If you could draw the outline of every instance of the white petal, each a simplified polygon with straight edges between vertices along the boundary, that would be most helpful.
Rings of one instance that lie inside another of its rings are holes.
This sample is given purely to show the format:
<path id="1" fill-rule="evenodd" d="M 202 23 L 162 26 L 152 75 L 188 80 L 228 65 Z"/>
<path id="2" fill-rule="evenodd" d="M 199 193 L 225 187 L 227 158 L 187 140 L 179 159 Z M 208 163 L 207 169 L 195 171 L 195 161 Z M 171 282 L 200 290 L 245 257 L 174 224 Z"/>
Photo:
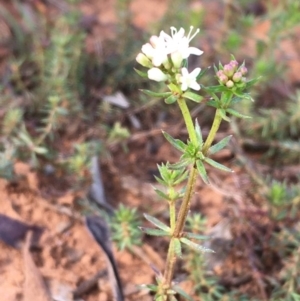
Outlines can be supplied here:
<path id="1" fill-rule="evenodd" d="M 200 90 L 201 87 L 200 86 L 197 82 L 194 82 L 190 83 L 189 87 L 194 90 L 198 90 L 196 91 Z"/>
<path id="2" fill-rule="evenodd" d="M 167 79 L 167 75 L 162 72 L 159 68 L 152 68 L 148 70 L 148 78 L 152 80 L 160 82 L 161 81 L 165 81 Z"/>
<path id="3" fill-rule="evenodd" d="M 177 32 L 176 37 L 179 38 L 183 38 L 185 33 L 185 30 L 181 27 L 179 31 Z"/>
<path id="4" fill-rule="evenodd" d="M 201 68 L 195 68 L 190 74 L 190 75 L 192 78 L 196 78 L 199 74 L 201 70 Z"/>
<path id="5" fill-rule="evenodd" d="M 199 55 L 204 54 L 202 53 L 204 52 L 199 49 L 195 47 L 189 47 L 188 50 L 190 54 Z"/>
<path id="6" fill-rule="evenodd" d="M 188 72 L 187 68 L 183 67 L 181 70 L 183 78 L 184 77 L 188 76 L 189 73 Z"/>
<path id="7" fill-rule="evenodd" d="M 188 86 L 186 82 L 183 82 L 181 86 L 181 90 L 184 91 L 186 91 L 188 88 Z"/>
<path id="8" fill-rule="evenodd" d="M 150 43 L 147 43 L 143 45 L 141 49 L 142 51 L 147 57 L 152 58 L 154 54 L 154 49 Z"/>

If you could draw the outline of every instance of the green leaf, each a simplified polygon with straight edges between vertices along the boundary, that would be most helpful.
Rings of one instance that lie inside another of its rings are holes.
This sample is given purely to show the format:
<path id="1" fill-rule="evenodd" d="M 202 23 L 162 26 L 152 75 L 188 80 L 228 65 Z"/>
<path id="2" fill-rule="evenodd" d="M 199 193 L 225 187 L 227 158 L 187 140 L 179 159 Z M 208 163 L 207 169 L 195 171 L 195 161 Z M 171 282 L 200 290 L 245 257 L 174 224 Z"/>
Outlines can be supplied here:
<path id="1" fill-rule="evenodd" d="M 157 292 L 158 288 L 158 287 L 157 285 L 149 284 L 142 284 L 137 286 L 141 288 L 141 289 L 145 289 L 145 288 L 149 290 L 150 291 Z"/>
<path id="2" fill-rule="evenodd" d="M 248 93 L 241 92 L 237 90 L 235 90 L 234 92 L 234 96 L 235 95 L 241 98 L 241 99 L 245 99 L 249 100 L 253 102 L 254 101 L 250 94 Z M 232 104 L 232 101 L 231 102 Z"/>
<path id="3" fill-rule="evenodd" d="M 219 104 L 214 100 L 212 99 L 208 101 L 207 101 L 206 105 L 211 106 L 215 108 L 219 108 Z"/>
<path id="4" fill-rule="evenodd" d="M 179 96 L 176 96 L 172 94 L 173 95 L 171 95 L 165 99 L 164 100 L 166 104 L 172 104 L 177 101 L 178 97 Z"/>
<path id="5" fill-rule="evenodd" d="M 134 69 L 137 73 L 139 75 L 143 78 L 148 78 L 148 74 L 145 72 L 143 72 L 135 68 Z"/>
<path id="6" fill-rule="evenodd" d="M 44 147 L 34 147 L 33 150 L 35 153 L 40 154 L 44 154 L 48 153 L 48 150 Z"/>
<path id="7" fill-rule="evenodd" d="M 173 239 L 174 249 L 175 253 L 177 256 L 177 257 L 181 258 L 182 256 L 181 242 L 180 241 L 178 238 L 174 238 L 176 239 Z"/>
<path id="8" fill-rule="evenodd" d="M 187 232 L 189 233 L 184 233 L 184 237 L 191 238 L 189 239 L 205 240 L 209 239 L 209 236 L 197 234 L 195 233 Z"/>
<path id="9" fill-rule="evenodd" d="M 234 104 L 241 102 L 243 99 L 242 97 L 238 96 L 235 97 L 234 96 L 230 102 L 231 105 Z"/>
<path id="10" fill-rule="evenodd" d="M 162 198 L 168 200 L 169 200 L 169 197 L 162 191 L 154 187 L 154 191 Z"/>
<path id="11" fill-rule="evenodd" d="M 184 298 L 189 301 L 194 301 L 194 299 L 186 293 L 183 289 L 176 285 L 177 286 L 173 285 L 175 286 L 172 286 L 172 289 Z"/>
<path id="12" fill-rule="evenodd" d="M 235 110 L 230 108 L 229 107 L 226 111 L 230 114 L 236 117 L 246 119 L 252 118 L 253 117 L 242 114 Z"/>
<path id="13" fill-rule="evenodd" d="M 234 172 L 231 169 L 213 160 L 209 158 L 205 158 L 204 161 L 210 165 L 216 168 L 226 172 Z"/>
<path id="14" fill-rule="evenodd" d="M 168 141 L 169 143 L 177 149 L 182 152 L 184 152 L 186 148 L 186 145 L 181 140 L 177 139 L 175 139 L 167 133 L 163 131 L 164 138 L 165 137 Z"/>
<path id="15" fill-rule="evenodd" d="M 211 93 L 217 93 L 229 91 L 229 89 L 227 87 L 220 85 L 217 86 L 205 87 L 203 89 L 208 92 Z"/>
<path id="16" fill-rule="evenodd" d="M 196 79 L 198 82 L 200 78 L 203 77 L 204 74 L 209 70 L 210 70 L 211 67 L 209 65 L 209 67 L 205 69 L 201 69 L 200 73 L 199 74 L 196 78 Z"/>
<path id="17" fill-rule="evenodd" d="M 206 170 L 201 160 L 197 160 L 196 163 L 197 169 L 201 177 L 205 184 L 209 184 L 209 180 L 207 175 Z"/>
<path id="18" fill-rule="evenodd" d="M 230 118 L 226 116 L 226 111 L 223 109 L 218 109 L 218 111 L 220 115 L 222 118 L 223 119 L 228 122 L 230 122 Z"/>
<path id="19" fill-rule="evenodd" d="M 246 87 L 247 89 L 252 86 L 256 84 L 258 81 L 262 79 L 262 76 L 260 76 L 258 77 L 253 79 L 246 82 Z"/>
<path id="20" fill-rule="evenodd" d="M 169 227 L 160 221 L 158 219 L 147 214 L 144 214 L 144 217 L 151 223 L 160 229 L 165 231 L 169 233 L 170 233 L 171 230 L 170 227 Z"/>
<path id="21" fill-rule="evenodd" d="M 180 183 L 186 179 L 188 178 L 189 171 L 188 170 L 186 171 L 177 179 L 176 180 L 174 183 L 174 185 L 176 185 Z"/>
<path id="22" fill-rule="evenodd" d="M 209 249 L 199 245 L 200 244 L 195 243 L 190 240 L 186 238 L 182 237 L 181 239 L 180 237 L 180 241 L 186 245 L 197 251 L 203 252 L 207 252 L 216 253 L 213 250 Z"/>
<path id="23" fill-rule="evenodd" d="M 216 65 L 213 66 L 215 73 L 217 73 L 219 71 Z"/>
<path id="24" fill-rule="evenodd" d="M 156 176 L 154 176 L 157 182 L 163 185 L 166 185 L 166 182 L 162 179 Z"/>
<path id="25" fill-rule="evenodd" d="M 170 236 L 170 233 L 160 229 L 155 229 L 143 227 L 139 227 L 140 230 L 145 233 L 152 236 Z"/>
<path id="26" fill-rule="evenodd" d="M 203 139 L 201 129 L 199 125 L 197 118 L 195 121 L 195 130 L 197 138 L 198 141 L 200 146 L 203 144 Z"/>
<path id="27" fill-rule="evenodd" d="M 192 92 L 188 91 L 182 94 L 183 97 L 191 100 L 197 103 L 200 103 L 203 99 L 203 97 L 202 96 Z"/>
<path id="28" fill-rule="evenodd" d="M 21 129 L 25 131 L 23 132 L 22 130 L 19 134 L 19 138 L 28 145 L 32 145 L 33 143 L 30 136 L 25 128 L 25 125 L 24 128 Z"/>
<path id="29" fill-rule="evenodd" d="M 157 97 L 164 98 L 169 96 L 173 94 L 170 92 L 154 92 L 149 90 L 141 89 L 139 90 L 144 93 L 145 93 L 145 94 L 153 97 Z"/>
<path id="30" fill-rule="evenodd" d="M 226 147 L 229 142 L 230 138 L 231 140 L 232 135 L 231 135 L 229 136 L 228 136 L 224 138 L 220 141 L 214 145 L 209 148 L 209 154 L 214 154 L 221 150 L 225 147 Z"/>
<path id="31" fill-rule="evenodd" d="M 173 164 L 168 163 L 168 167 L 171 169 L 180 169 L 184 168 L 190 164 L 192 163 L 191 160 L 186 159 L 182 159 L 178 162 Z"/>
<path id="32" fill-rule="evenodd" d="M 168 86 L 168 87 L 170 90 L 171 91 L 177 94 L 180 94 L 181 92 L 180 88 L 176 85 L 172 83 L 171 82 Z"/>

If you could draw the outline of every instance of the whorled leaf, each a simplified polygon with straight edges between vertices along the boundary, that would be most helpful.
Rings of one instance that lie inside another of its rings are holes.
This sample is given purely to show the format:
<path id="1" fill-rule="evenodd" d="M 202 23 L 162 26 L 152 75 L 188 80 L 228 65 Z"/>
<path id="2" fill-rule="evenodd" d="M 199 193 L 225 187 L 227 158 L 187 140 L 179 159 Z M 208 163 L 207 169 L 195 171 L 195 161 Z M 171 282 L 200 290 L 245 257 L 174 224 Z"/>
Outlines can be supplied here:
<path id="1" fill-rule="evenodd" d="M 200 146 L 203 144 L 203 139 L 201 129 L 197 119 L 195 121 L 195 130 L 198 142 Z"/>
<path id="2" fill-rule="evenodd" d="M 182 94 L 183 97 L 193 101 L 197 103 L 199 103 L 203 100 L 203 96 L 197 94 L 193 92 L 188 91 Z"/>
<path id="3" fill-rule="evenodd" d="M 183 236 L 191 239 L 204 240 L 210 239 L 209 238 L 209 236 L 205 235 L 198 234 L 189 232 L 185 233 L 184 232 Z"/>
<path id="4" fill-rule="evenodd" d="M 160 190 L 155 187 L 153 187 L 154 191 L 162 198 L 168 200 L 169 200 L 169 198 L 164 192 Z"/>
<path id="5" fill-rule="evenodd" d="M 230 118 L 227 116 L 226 115 L 226 111 L 223 109 L 218 109 L 218 111 L 223 120 L 228 121 L 226 122 L 230 122 Z"/>
<path id="6" fill-rule="evenodd" d="M 209 181 L 205 167 L 201 160 L 197 160 L 196 163 L 197 169 L 199 173 L 199 174 L 204 182 L 205 184 L 209 184 Z"/>
<path id="7" fill-rule="evenodd" d="M 205 162 L 214 167 L 223 171 L 228 172 L 234 172 L 231 169 L 211 159 L 206 157 L 204 160 Z"/>
<path id="8" fill-rule="evenodd" d="M 179 162 L 171 164 L 170 162 L 168 165 L 168 167 L 171 169 L 181 169 L 186 167 L 193 162 L 189 161 L 191 160 L 185 159 L 181 159 Z"/>
<path id="9" fill-rule="evenodd" d="M 232 136 L 231 134 L 230 136 L 228 136 L 224 138 L 220 141 L 214 145 L 209 148 L 209 152 L 207 153 L 211 154 L 214 154 L 218 152 L 224 148 L 226 147 L 230 140 Z"/>
<path id="10" fill-rule="evenodd" d="M 253 117 L 242 114 L 235 110 L 231 108 L 228 108 L 226 111 L 230 114 L 234 116 L 239 118 L 246 119 L 252 118 Z"/>
<path id="11" fill-rule="evenodd" d="M 173 95 L 171 95 L 165 99 L 164 100 L 166 104 L 172 104 L 176 102 L 178 98 L 178 96 L 176 96 L 172 94 Z"/>
<path id="12" fill-rule="evenodd" d="M 186 144 L 180 140 L 179 139 L 175 139 L 170 135 L 167 133 L 163 131 L 164 138 L 165 137 L 168 141 L 169 143 L 177 149 L 182 152 L 184 152 L 186 148 Z"/>
<path id="13" fill-rule="evenodd" d="M 165 98 L 173 94 L 170 92 L 156 92 L 148 90 L 142 89 L 139 90 L 147 95 L 154 97 Z"/>
<path id="14" fill-rule="evenodd" d="M 148 74 L 145 72 L 143 72 L 135 68 L 134 69 L 137 73 L 137 74 L 143 78 L 148 78 Z"/>
<path id="15" fill-rule="evenodd" d="M 216 253 L 213 250 L 209 249 L 198 244 L 186 238 L 182 237 L 181 239 L 180 237 L 180 241 L 184 244 L 188 246 L 197 251 L 204 252 Z"/>
<path id="16" fill-rule="evenodd" d="M 144 217 L 151 223 L 160 229 L 170 233 L 171 230 L 170 227 L 169 227 L 160 221 L 156 218 L 145 213 L 144 212 Z"/>
<path id="17" fill-rule="evenodd" d="M 140 230 L 145 233 L 152 236 L 169 236 L 170 234 L 170 233 L 160 229 L 156 229 L 143 227 L 139 227 Z"/>
<path id="18" fill-rule="evenodd" d="M 174 238 L 176 239 L 173 239 L 173 245 L 175 253 L 177 256 L 177 257 L 181 258 L 182 256 L 182 252 L 181 243 L 179 239 L 178 238 Z"/>

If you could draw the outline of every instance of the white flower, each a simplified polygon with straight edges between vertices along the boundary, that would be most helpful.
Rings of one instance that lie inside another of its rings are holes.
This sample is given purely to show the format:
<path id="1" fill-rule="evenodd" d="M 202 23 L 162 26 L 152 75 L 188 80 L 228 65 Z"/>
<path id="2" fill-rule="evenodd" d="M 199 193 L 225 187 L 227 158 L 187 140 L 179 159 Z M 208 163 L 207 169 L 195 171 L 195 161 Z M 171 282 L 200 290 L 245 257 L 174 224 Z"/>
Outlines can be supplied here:
<path id="1" fill-rule="evenodd" d="M 195 81 L 201 70 L 202 69 L 198 68 L 194 69 L 190 74 L 187 69 L 188 68 L 182 68 L 181 70 L 182 76 L 181 74 L 180 79 L 181 87 L 182 91 L 186 91 L 189 87 L 190 88 L 194 90 L 200 90 L 200 85 Z"/>
<path id="2" fill-rule="evenodd" d="M 162 31 L 160 34 L 160 38 L 162 36 L 166 42 L 167 52 L 168 53 L 180 52 L 178 53 L 181 54 L 176 56 L 178 57 L 182 56 L 182 60 L 187 58 L 192 54 L 196 55 L 200 55 L 204 52 L 199 49 L 195 47 L 189 47 L 190 42 L 200 30 L 198 28 L 196 31 L 192 36 L 193 26 L 191 26 L 189 32 L 187 36 L 184 36 L 185 32 L 184 28 L 180 28 L 178 32 L 175 27 L 171 27 L 171 36 Z"/>
<path id="3" fill-rule="evenodd" d="M 150 79 L 158 82 L 167 80 L 168 76 L 162 72 L 159 68 L 152 68 L 148 70 L 148 78 Z"/>
<path id="4" fill-rule="evenodd" d="M 150 39 L 150 43 L 147 43 L 142 46 L 142 51 L 152 62 L 154 66 L 158 67 L 167 60 L 167 52 L 166 43 L 161 34 L 158 38 L 157 36 L 152 36 Z"/>

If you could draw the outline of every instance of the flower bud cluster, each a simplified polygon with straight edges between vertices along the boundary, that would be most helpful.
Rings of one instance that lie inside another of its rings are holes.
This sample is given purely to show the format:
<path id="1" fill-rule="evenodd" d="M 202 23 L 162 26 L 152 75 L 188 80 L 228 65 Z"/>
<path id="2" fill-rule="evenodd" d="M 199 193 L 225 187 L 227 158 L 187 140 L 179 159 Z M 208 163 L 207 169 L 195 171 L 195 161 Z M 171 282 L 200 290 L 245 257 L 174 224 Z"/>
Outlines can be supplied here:
<path id="1" fill-rule="evenodd" d="M 192 35 L 193 27 L 191 26 L 189 33 L 185 37 L 185 31 L 182 27 L 178 30 L 171 26 L 171 35 L 166 34 L 164 31 L 161 31 L 159 36 L 152 36 L 149 41 L 149 42 L 143 45 L 140 53 L 136 56 L 136 61 L 144 67 L 148 68 L 147 75 L 149 79 L 160 82 L 165 81 L 175 83 L 180 87 L 182 91 L 186 91 L 189 88 L 196 90 L 200 90 L 200 85 L 196 82 L 196 78 L 202 69 L 197 68 L 190 73 L 186 68 L 183 68 L 183 63 L 191 54 L 200 55 L 204 52 L 195 47 L 190 47 L 189 43 L 199 31 L 199 29 Z"/>
<path id="2" fill-rule="evenodd" d="M 219 83 L 229 88 L 231 88 L 236 87 L 241 88 L 245 85 L 246 79 L 245 75 L 246 75 L 248 71 L 244 65 L 243 63 L 240 67 L 236 60 L 231 60 L 229 63 L 221 67 L 216 73 Z"/>

